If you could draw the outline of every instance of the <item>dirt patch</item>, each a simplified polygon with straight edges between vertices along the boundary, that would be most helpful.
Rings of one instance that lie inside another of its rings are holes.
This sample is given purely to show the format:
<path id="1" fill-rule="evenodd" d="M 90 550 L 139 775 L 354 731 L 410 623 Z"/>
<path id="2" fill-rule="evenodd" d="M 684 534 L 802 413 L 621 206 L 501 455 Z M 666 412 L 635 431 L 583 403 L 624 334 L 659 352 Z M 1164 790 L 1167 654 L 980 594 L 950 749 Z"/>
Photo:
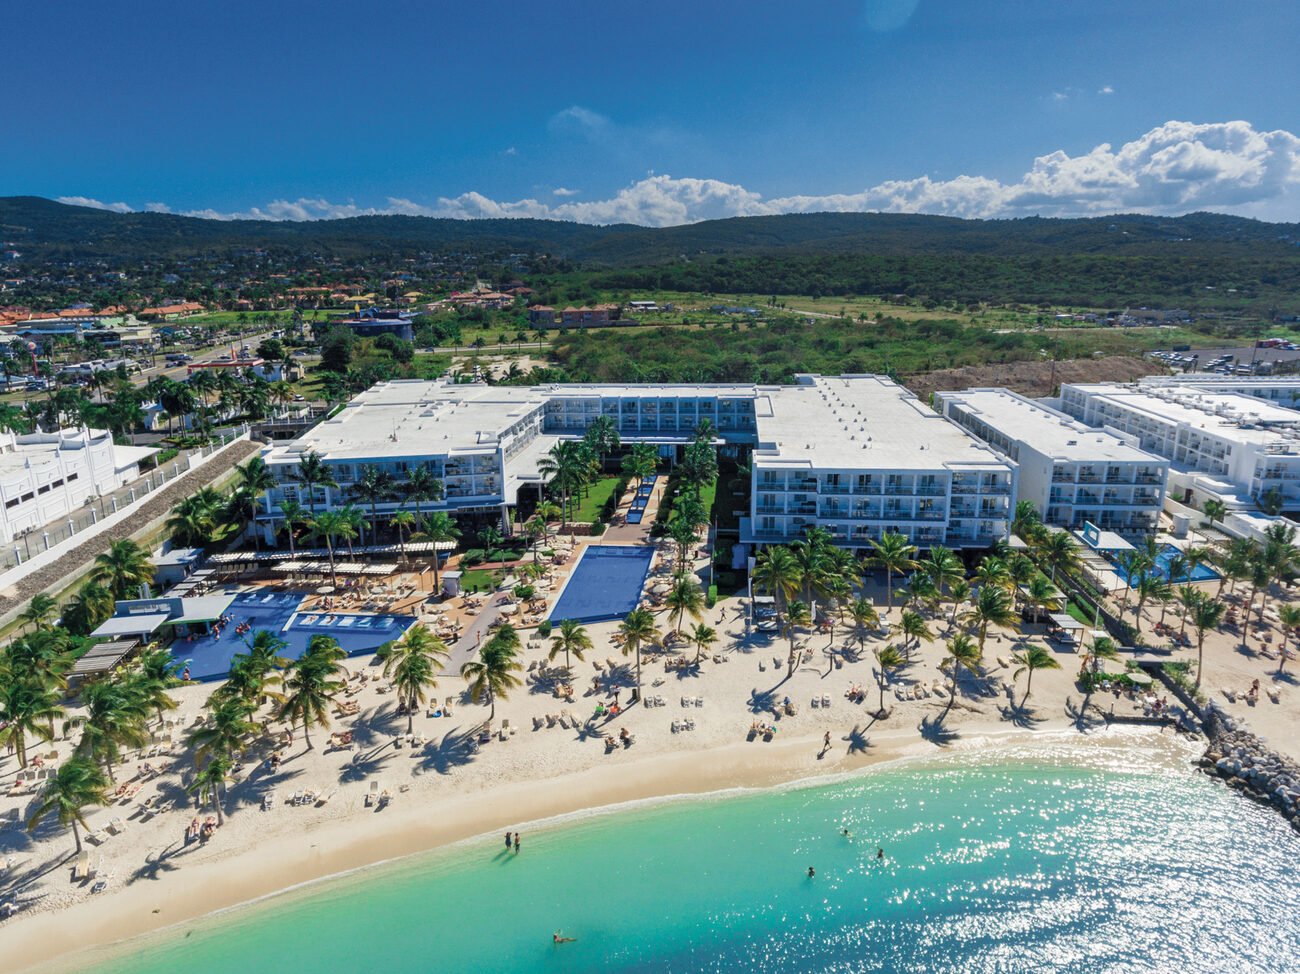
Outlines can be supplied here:
<path id="1" fill-rule="evenodd" d="M 1109 357 L 1067 360 L 1055 363 L 1055 390 L 1053 387 L 1053 363 L 1044 361 L 1029 361 L 956 368 L 903 377 L 902 383 L 927 403 L 932 393 L 939 391 L 961 390 L 974 387 L 1004 387 L 1027 396 L 1044 397 L 1054 394 L 1063 383 L 1128 382 L 1152 374 L 1165 374 L 1169 371 L 1157 361 L 1135 356 L 1111 356 Z"/>

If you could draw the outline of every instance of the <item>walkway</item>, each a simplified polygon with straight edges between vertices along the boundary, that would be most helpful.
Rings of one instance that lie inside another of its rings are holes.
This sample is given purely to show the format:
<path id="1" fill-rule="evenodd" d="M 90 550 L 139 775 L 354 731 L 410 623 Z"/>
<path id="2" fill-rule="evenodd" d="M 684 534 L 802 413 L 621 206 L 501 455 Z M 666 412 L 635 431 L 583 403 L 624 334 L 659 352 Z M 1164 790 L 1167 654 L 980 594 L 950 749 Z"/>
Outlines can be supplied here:
<path id="1" fill-rule="evenodd" d="M 162 489 L 157 490 L 124 521 L 98 532 L 91 532 L 86 540 L 47 565 L 37 569 L 0 593 L 0 617 L 18 609 L 36 594 L 77 579 L 95 557 L 106 549 L 110 542 L 131 537 L 154 521 L 167 515 L 173 506 L 259 451 L 262 444 L 246 440 L 232 444 L 220 455 L 191 471 L 185 473 Z"/>

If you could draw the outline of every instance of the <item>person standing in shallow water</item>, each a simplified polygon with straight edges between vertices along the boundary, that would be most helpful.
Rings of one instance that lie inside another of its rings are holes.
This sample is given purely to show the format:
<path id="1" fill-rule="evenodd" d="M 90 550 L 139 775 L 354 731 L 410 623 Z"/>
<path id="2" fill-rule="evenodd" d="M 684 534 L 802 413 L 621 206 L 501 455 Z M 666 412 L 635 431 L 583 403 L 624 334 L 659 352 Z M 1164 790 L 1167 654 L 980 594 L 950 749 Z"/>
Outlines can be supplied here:
<path id="1" fill-rule="evenodd" d="M 514 852 L 517 854 L 520 850 L 520 835 L 517 831 L 514 835 Z"/>

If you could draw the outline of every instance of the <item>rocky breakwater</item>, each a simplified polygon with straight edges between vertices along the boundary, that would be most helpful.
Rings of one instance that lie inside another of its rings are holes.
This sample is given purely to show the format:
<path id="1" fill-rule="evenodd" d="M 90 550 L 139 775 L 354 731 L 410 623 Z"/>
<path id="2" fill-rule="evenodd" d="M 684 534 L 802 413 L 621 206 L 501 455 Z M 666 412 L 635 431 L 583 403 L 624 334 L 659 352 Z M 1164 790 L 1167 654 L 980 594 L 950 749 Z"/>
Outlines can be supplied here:
<path id="1" fill-rule="evenodd" d="M 1271 805 L 1280 811 L 1296 831 L 1300 833 L 1300 766 L 1269 748 L 1265 741 L 1246 729 L 1243 723 L 1211 704 L 1206 710 L 1203 725 L 1210 743 L 1199 765 L 1208 772 L 1222 777 L 1228 784 L 1261 803 Z"/>

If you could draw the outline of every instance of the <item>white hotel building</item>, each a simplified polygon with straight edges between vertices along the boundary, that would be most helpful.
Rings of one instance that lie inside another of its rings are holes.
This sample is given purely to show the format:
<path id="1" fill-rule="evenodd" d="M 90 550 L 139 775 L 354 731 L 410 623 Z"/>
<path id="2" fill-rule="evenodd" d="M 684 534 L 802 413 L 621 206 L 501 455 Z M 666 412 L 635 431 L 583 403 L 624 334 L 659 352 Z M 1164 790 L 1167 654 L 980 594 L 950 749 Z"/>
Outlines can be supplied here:
<path id="1" fill-rule="evenodd" d="M 1056 410 L 1005 389 L 983 388 L 936 394 L 936 400 L 944 415 L 986 442 L 1019 466 L 1017 501 L 1029 500 L 1048 524 L 1078 529 L 1088 522 L 1119 534 L 1143 536 L 1155 530 L 1163 504 L 1169 461 L 1138 448 L 1131 437 L 1106 430 L 1092 428 Z"/>
<path id="2" fill-rule="evenodd" d="M 138 461 L 158 451 L 151 448 L 114 445 L 110 432 L 83 428 L 47 433 L 16 434 L 0 430 L 0 541 L 5 543 L 79 512 L 90 499 L 117 489 L 139 476 Z"/>
<path id="3" fill-rule="evenodd" d="M 1286 508 L 1300 507 L 1300 412 L 1254 397 L 1177 384 L 1127 386 L 1095 384 L 1062 386 L 1061 410 L 1091 426 L 1112 428 L 1135 437 L 1140 447 L 1170 460 L 1169 491 L 1176 501 L 1200 508 L 1207 499 L 1221 500 L 1233 508 L 1251 507 L 1271 487 L 1280 490 Z"/>
<path id="4" fill-rule="evenodd" d="M 445 484 L 443 501 L 422 508 L 503 517 L 525 489 L 540 490 L 539 461 L 558 440 L 578 438 L 597 416 L 613 416 L 624 442 L 653 442 L 667 458 L 691 440 L 698 422 L 709 420 L 721 446 L 753 446 L 752 507 L 742 526 L 742 541 L 765 543 L 796 539 L 812 524 L 826 528 L 840 544 L 860 548 L 885 531 L 901 531 L 922 546 L 982 547 L 1007 535 L 1017 472 L 1014 465 L 927 408 L 890 380 L 875 376 L 803 377 L 794 386 L 718 385 L 560 385 L 513 387 L 404 380 L 378 384 L 351 401 L 339 414 L 287 444 L 269 446 L 263 456 L 281 484 L 269 494 L 262 518 L 270 529 L 279 518 L 279 503 L 291 498 L 309 508 L 312 504 L 292 478 L 302 456 L 315 451 L 331 469 L 339 489 L 315 489 L 318 510 L 350 502 L 350 487 L 371 464 L 392 474 L 399 482 L 420 465 Z M 378 506 L 381 514 L 396 509 L 396 500 Z"/>

